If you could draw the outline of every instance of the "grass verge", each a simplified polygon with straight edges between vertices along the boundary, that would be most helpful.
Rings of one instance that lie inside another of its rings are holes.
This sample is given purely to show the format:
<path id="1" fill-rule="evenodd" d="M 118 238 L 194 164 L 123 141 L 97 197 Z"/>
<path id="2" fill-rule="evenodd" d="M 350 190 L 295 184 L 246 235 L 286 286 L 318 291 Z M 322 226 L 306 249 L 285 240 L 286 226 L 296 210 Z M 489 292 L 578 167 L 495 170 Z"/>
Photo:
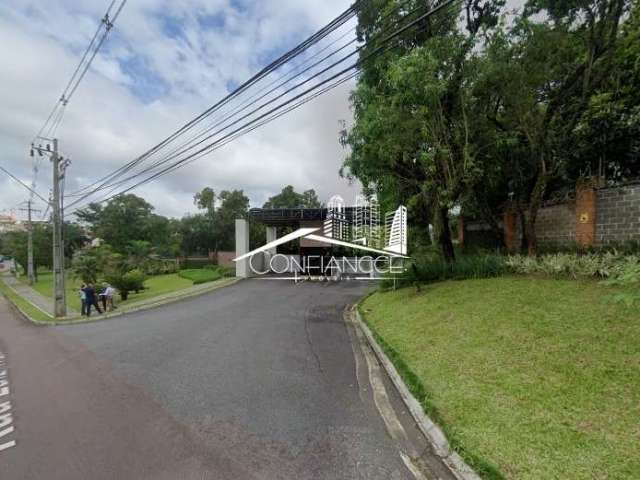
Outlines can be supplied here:
<path id="1" fill-rule="evenodd" d="M 1 280 L 0 281 L 0 292 L 11 302 L 26 314 L 35 320 L 42 322 L 49 322 L 53 321 L 53 318 L 36 307 L 16 293 Z"/>
<path id="2" fill-rule="evenodd" d="M 216 268 L 203 268 L 201 269 L 187 269 L 179 271 L 179 276 L 192 281 L 194 285 L 205 283 L 218 280 L 223 277 L 223 272 Z"/>
<path id="3" fill-rule="evenodd" d="M 485 478 L 539 479 L 544 478 L 638 478 L 640 474 L 640 434 L 637 421 L 640 416 L 640 312 L 605 300 L 612 292 L 595 282 L 514 277 L 502 277 L 482 280 L 451 281 L 425 286 L 419 294 L 413 288 L 373 294 L 362 303 L 361 312 L 379 341 L 429 415 L 440 424 L 455 449 Z"/>

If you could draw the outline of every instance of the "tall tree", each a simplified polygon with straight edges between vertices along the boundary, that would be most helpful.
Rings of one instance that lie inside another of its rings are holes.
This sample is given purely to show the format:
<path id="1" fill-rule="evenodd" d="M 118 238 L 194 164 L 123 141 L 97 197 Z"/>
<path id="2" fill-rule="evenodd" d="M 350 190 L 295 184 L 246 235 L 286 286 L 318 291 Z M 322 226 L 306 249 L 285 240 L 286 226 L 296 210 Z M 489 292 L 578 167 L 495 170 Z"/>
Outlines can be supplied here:
<path id="1" fill-rule="evenodd" d="M 321 204 L 314 189 L 310 189 L 305 191 L 301 194 L 295 191 L 294 186 L 289 185 L 284 187 L 280 193 L 269 198 L 262 208 L 319 208 Z"/>
<path id="2" fill-rule="evenodd" d="M 342 141 L 352 149 L 344 164 L 342 172 L 360 179 L 365 187 L 376 190 L 383 206 L 388 207 L 389 200 L 407 202 L 412 216 L 427 205 L 445 259 L 452 262 L 455 258 L 449 224 L 449 212 L 453 206 L 458 205 L 478 175 L 477 155 L 479 150 L 474 119 L 470 118 L 474 76 L 476 72 L 478 38 L 487 26 L 495 24 L 502 1 L 468 0 L 464 5 L 466 22 L 464 28 L 459 28 L 453 16 L 435 19 L 411 38 L 400 40 L 400 55 L 389 54 L 371 65 L 363 64 L 364 72 L 352 97 L 355 123 L 350 132 L 343 132 Z M 376 23 L 385 19 L 374 15 L 373 25 L 362 24 L 372 19 L 360 16 L 360 30 L 367 34 L 377 31 Z"/>

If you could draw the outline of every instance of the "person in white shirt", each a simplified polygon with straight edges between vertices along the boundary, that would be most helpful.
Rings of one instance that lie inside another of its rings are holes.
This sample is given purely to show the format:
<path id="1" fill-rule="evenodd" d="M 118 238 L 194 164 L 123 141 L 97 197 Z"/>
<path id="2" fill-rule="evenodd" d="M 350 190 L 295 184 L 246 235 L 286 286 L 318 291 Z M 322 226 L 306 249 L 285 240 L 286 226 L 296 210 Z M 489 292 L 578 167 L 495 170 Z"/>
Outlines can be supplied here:
<path id="1" fill-rule="evenodd" d="M 106 300 L 106 304 L 110 311 L 111 310 L 115 309 L 116 307 L 114 303 L 114 297 L 116 293 L 116 290 L 109 284 L 107 284 L 106 289 L 105 287 L 104 293 Z"/>

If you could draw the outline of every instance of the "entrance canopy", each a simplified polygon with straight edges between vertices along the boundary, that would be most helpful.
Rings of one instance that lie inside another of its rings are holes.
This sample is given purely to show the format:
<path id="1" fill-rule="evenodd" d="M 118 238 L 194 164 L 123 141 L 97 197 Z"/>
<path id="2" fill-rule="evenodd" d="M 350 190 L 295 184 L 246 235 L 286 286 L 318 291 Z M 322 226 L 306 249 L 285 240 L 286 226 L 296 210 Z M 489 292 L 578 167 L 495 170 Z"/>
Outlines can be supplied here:
<path id="1" fill-rule="evenodd" d="M 249 211 L 249 218 L 267 226 L 278 227 L 282 227 L 289 226 L 297 228 L 302 224 L 306 224 L 309 222 L 322 222 L 326 219 L 328 210 L 327 208 L 282 208 L 270 209 L 254 208 Z M 344 207 L 344 215 L 346 220 L 350 222 L 355 213 L 355 207 Z"/>

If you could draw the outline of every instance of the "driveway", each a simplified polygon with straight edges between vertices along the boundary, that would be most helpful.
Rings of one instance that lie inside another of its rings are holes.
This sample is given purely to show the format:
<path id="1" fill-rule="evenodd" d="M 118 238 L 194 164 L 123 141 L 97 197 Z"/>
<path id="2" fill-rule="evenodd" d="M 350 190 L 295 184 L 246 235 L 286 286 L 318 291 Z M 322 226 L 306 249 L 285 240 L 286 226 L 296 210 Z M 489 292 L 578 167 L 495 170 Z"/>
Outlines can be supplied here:
<path id="1" fill-rule="evenodd" d="M 252 279 L 197 297 L 155 309 L 88 324 L 41 329 L 26 324 L 0 309 L 0 347 L 6 355 L 12 384 L 17 446 L 0 453 L 0 478 L 74 478 L 357 479 L 416 479 L 416 464 L 429 477 L 450 478 L 434 458 L 392 390 L 343 318 L 344 308 L 361 298 L 367 286 L 358 282 L 323 284 Z M 371 387 L 377 370 L 377 388 Z M 407 456 L 417 460 L 407 463 Z"/>

